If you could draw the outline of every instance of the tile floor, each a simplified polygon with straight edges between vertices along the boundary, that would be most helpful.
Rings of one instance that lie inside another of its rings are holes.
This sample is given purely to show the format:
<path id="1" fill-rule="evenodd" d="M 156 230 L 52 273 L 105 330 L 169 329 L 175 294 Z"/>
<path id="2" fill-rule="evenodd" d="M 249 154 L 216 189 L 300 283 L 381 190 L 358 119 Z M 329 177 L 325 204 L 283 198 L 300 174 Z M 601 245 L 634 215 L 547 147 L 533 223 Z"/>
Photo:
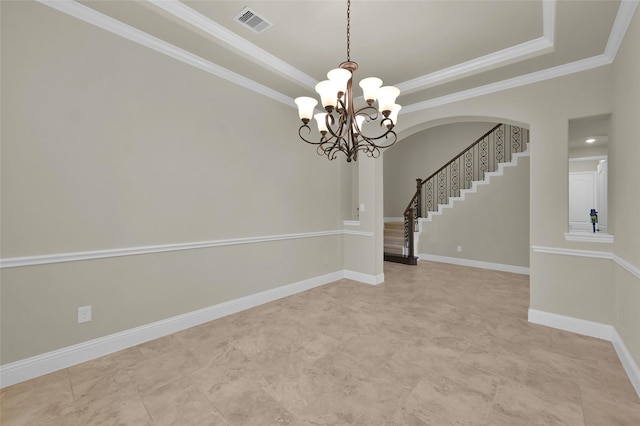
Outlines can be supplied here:
<path id="1" fill-rule="evenodd" d="M 385 284 L 374 286 L 343 280 L 7 388 L 1 392 L 1 425 L 369 425 L 484 425 L 490 426 L 551 425 L 640 425 L 640 402 L 610 343 L 527 323 L 528 277 L 520 275 L 422 261 L 417 267 L 385 263 Z"/>

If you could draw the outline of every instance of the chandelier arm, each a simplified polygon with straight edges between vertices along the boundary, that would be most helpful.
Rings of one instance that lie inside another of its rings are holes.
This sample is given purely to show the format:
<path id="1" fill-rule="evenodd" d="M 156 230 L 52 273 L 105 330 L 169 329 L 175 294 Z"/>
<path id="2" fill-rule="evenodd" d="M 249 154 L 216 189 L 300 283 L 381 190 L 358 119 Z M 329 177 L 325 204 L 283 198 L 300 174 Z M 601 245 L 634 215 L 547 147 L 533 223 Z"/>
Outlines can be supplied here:
<path id="1" fill-rule="evenodd" d="M 380 113 L 379 113 L 378 109 L 370 105 L 367 105 L 355 111 L 355 115 L 363 115 L 367 117 L 369 121 L 375 121 L 378 117 Z M 370 112 L 366 111 L 371 111 L 371 114 Z"/>
<path id="2" fill-rule="evenodd" d="M 367 144 L 376 148 L 383 148 L 381 149 L 387 148 L 391 146 L 397 142 L 397 135 L 392 129 L 382 135 L 374 138 L 363 137 L 363 139 Z M 383 139 L 387 139 L 391 139 L 390 143 L 383 144 L 374 142 Z"/>
<path id="3" fill-rule="evenodd" d="M 300 126 L 299 131 L 299 136 L 301 139 L 307 143 L 314 145 L 321 145 L 326 143 L 331 139 L 327 140 L 324 135 L 321 137 L 320 141 L 317 142 L 311 141 L 307 139 L 303 136 L 302 131 L 305 127 L 307 129 L 309 134 L 311 133 L 311 129 L 308 125 L 304 124 Z"/>
<path id="4" fill-rule="evenodd" d="M 335 119 L 331 114 L 327 114 L 326 119 L 326 125 L 328 133 L 332 136 L 329 140 L 333 138 L 342 139 L 346 136 L 345 128 L 346 126 L 346 121 L 345 114 L 340 114 L 336 125 Z M 337 126 L 335 131 L 332 126 Z M 329 117 L 331 117 L 331 124 L 329 121 Z"/>

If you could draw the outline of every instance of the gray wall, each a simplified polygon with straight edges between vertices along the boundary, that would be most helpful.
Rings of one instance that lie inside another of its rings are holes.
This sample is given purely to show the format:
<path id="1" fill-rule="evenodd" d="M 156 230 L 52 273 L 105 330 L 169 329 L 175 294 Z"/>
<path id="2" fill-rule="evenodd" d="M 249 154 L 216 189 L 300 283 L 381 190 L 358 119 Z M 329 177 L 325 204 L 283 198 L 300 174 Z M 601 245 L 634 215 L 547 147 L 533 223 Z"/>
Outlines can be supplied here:
<path id="1" fill-rule="evenodd" d="M 342 161 L 329 162 L 297 138 L 298 118 L 295 110 L 35 2 L 2 2 L 1 73 L 2 97 L 1 234 L 2 259 L 291 234 L 341 229 L 344 217 L 351 209 L 351 172 Z M 330 236 L 1 269 L 1 364 L 7 363 L 230 300 L 343 269 L 342 235 Z M 77 325 L 77 306 L 93 305 L 93 322 Z"/>
<path id="2" fill-rule="evenodd" d="M 492 176 L 487 185 L 479 185 L 476 193 L 467 193 L 464 200 L 454 202 L 453 208 L 445 209 L 442 215 L 434 215 L 431 221 L 423 223 L 419 241 L 419 253 L 493 263 L 497 264 L 524 267 L 529 267 L 529 157 L 518 158 L 516 167 L 505 167 L 503 176 Z M 457 252 L 457 246 L 462 246 L 462 252 Z"/>
<path id="3" fill-rule="evenodd" d="M 638 186 L 640 179 L 640 85 L 640 25 L 640 10 L 637 9 L 630 27 L 613 65 L 613 93 L 614 105 L 612 117 L 612 133 L 609 144 L 609 217 L 608 221 L 609 233 L 615 234 L 615 254 L 637 268 L 640 268 L 640 228 L 639 224 L 640 200 L 640 190 Z M 614 325 L 637 363 L 640 367 L 640 277 L 615 264 L 613 280 L 615 284 L 614 297 Z"/>

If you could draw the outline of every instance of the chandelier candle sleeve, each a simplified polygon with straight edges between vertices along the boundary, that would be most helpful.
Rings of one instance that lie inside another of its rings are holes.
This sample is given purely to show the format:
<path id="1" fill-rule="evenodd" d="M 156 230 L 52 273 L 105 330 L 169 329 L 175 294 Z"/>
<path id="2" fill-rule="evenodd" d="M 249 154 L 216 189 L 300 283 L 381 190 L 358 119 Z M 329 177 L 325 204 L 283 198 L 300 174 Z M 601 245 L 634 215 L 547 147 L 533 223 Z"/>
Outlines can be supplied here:
<path id="1" fill-rule="evenodd" d="M 348 81 L 352 78 L 352 73 L 346 69 L 338 68 L 332 70 L 327 73 L 327 78 L 336 85 L 337 89 L 337 93 L 338 97 L 347 92 L 347 85 Z"/>
<path id="2" fill-rule="evenodd" d="M 363 91 L 364 99 L 366 100 L 367 104 L 372 105 L 376 101 L 378 89 L 382 86 L 382 80 L 378 78 L 374 77 L 370 77 L 364 79 L 360 81 L 359 85 Z"/>
<path id="3" fill-rule="evenodd" d="M 397 118 L 398 114 L 402 107 L 398 104 L 395 104 L 388 118 L 389 118 L 394 126 L 397 121 Z"/>
<path id="4" fill-rule="evenodd" d="M 306 125 L 313 115 L 314 108 L 317 104 L 317 100 L 309 97 L 297 97 L 294 102 L 298 105 L 299 111 L 299 117 Z"/>
<path id="5" fill-rule="evenodd" d="M 330 112 L 336 107 L 337 103 L 337 95 L 338 91 L 337 86 L 334 82 L 329 80 L 325 80 L 317 84 L 315 87 L 316 92 L 321 96 L 321 101 L 324 109 Z"/>
<path id="6" fill-rule="evenodd" d="M 400 92 L 400 90 L 395 87 L 391 86 L 381 87 L 378 91 L 378 96 L 379 110 L 386 117 L 390 114 L 394 107 L 396 99 Z"/>
<path id="7" fill-rule="evenodd" d="M 317 123 L 318 129 L 322 135 L 326 134 L 328 130 L 326 123 L 326 119 L 327 113 L 319 113 L 314 115 L 314 117 Z"/>

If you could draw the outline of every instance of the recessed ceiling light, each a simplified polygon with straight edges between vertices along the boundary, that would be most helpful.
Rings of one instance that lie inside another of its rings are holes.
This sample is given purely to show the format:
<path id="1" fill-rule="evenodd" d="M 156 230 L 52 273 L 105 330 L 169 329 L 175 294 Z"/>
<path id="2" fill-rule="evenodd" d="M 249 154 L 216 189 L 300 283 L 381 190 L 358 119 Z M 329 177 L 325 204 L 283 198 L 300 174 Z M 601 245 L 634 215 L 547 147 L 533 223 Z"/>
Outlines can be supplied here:
<path id="1" fill-rule="evenodd" d="M 589 138 L 585 140 L 586 143 L 591 144 L 597 141 L 596 140 L 595 138 Z"/>

